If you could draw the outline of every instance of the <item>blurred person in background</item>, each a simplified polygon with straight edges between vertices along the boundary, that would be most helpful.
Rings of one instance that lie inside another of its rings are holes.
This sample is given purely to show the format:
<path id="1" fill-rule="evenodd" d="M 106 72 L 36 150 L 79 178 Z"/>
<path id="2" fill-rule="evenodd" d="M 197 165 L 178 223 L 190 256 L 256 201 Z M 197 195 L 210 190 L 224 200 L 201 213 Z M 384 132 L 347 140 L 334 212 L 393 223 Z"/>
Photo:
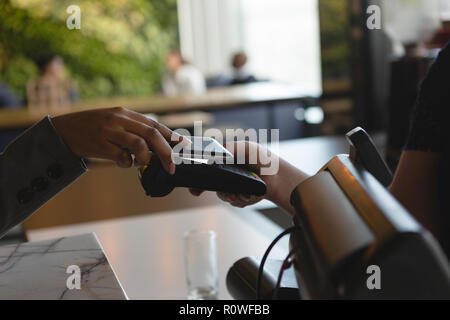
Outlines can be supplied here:
<path id="1" fill-rule="evenodd" d="M 37 63 L 40 70 L 40 75 L 38 78 L 30 80 L 27 85 L 27 93 L 28 105 L 30 108 L 41 107 L 64 107 L 72 104 L 79 98 L 78 93 L 70 80 L 67 76 L 65 70 L 63 58 L 55 56 L 57 57 L 47 57 L 40 59 Z"/>
<path id="2" fill-rule="evenodd" d="M 166 62 L 167 71 L 162 80 L 162 85 L 163 93 L 168 96 L 189 95 L 196 95 L 201 94 L 206 91 L 206 83 L 203 74 L 194 66 L 185 61 L 178 50 L 173 50 L 169 52 Z"/>
<path id="3" fill-rule="evenodd" d="M 238 52 L 233 55 L 231 63 L 233 70 L 233 78 L 230 85 L 250 83 L 258 81 L 257 80 L 254 75 L 249 72 L 247 63 L 248 59 L 247 55 L 243 52 Z"/>
<path id="4" fill-rule="evenodd" d="M 4 84 L 0 83 L 0 108 L 7 108 L 9 109 L 16 108 L 20 107 L 21 104 L 19 98 Z"/>

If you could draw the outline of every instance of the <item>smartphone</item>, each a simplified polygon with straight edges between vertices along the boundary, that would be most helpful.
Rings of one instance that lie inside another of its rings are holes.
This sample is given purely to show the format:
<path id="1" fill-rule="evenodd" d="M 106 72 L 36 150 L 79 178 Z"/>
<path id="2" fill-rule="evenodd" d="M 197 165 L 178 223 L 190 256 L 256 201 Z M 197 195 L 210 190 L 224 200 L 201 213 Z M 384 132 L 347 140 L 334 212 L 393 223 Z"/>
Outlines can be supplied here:
<path id="1" fill-rule="evenodd" d="M 233 155 L 215 139 L 209 137 L 193 136 L 187 137 L 193 142 L 189 145 L 177 144 L 173 149 L 174 155 L 183 158 L 187 158 L 209 160 L 220 159 L 224 161 L 228 159 L 233 159 Z"/>

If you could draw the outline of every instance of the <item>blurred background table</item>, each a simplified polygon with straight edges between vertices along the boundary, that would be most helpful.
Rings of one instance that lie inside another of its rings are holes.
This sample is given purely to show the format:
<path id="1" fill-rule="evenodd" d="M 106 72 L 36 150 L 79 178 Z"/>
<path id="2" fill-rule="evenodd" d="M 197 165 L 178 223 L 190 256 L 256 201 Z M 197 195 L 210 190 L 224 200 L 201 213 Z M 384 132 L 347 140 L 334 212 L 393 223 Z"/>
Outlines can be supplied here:
<path id="1" fill-rule="evenodd" d="M 250 84 L 238 85 L 230 87 L 213 88 L 200 95 L 169 97 L 160 96 L 107 98 L 83 101 L 71 107 L 58 108 L 50 106 L 42 110 L 35 110 L 24 108 L 17 110 L 0 110 L 0 128 L 22 128 L 27 127 L 38 121 L 47 114 L 55 115 L 92 109 L 107 108 L 117 106 L 122 106 L 141 113 L 150 113 L 161 114 L 179 112 L 236 108 L 251 105 L 298 101 L 305 97 L 305 92 L 300 86 L 273 82 L 263 82 Z"/>
<path id="2" fill-rule="evenodd" d="M 296 112 L 315 104 L 315 100 L 306 96 L 306 92 L 301 86 L 275 82 L 262 82 L 210 89 L 203 94 L 198 95 L 171 97 L 158 96 L 109 98 L 83 101 L 76 105 L 68 107 L 50 107 L 43 109 L 34 109 L 22 108 L 14 110 L 0 110 L 0 152 L 11 141 L 24 130 L 48 115 L 54 116 L 67 113 L 95 109 L 121 106 L 143 114 L 148 114 L 155 119 L 173 129 L 184 128 L 189 130 L 193 127 L 194 121 L 202 121 L 203 131 L 210 127 L 218 128 L 269 129 L 281 128 L 280 133 L 280 139 L 283 140 L 302 137 L 306 134 L 304 121 L 295 117 Z"/>

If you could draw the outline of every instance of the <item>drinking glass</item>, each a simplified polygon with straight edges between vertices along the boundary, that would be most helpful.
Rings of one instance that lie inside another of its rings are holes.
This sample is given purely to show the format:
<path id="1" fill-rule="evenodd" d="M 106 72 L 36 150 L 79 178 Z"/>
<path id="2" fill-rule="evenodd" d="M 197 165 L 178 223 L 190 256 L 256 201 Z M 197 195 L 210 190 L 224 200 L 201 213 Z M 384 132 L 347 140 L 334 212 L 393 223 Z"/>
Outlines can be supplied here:
<path id="1" fill-rule="evenodd" d="M 188 294 L 188 299 L 193 300 L 215 300 L 218 296 L 218 268 L 216 242 L 216 235 L 214 231 L 210 230 L 193 230 L 185 233 L 184 238 L 185 254 L 184 252 L 186 275 Z"/>

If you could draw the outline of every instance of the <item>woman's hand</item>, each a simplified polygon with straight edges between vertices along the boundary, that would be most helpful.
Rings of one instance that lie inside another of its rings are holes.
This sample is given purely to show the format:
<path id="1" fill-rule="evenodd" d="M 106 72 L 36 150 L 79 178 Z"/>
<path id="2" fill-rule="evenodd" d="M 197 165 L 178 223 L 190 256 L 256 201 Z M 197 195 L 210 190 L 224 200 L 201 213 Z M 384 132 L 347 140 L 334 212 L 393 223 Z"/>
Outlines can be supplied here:
<path id="1" fill-rule="evenodd" d="M 183 138 L 163 125 L 140 114 L 121 107 L 93 110 L 62 115 L 52 118 L 52 123 L 65 143 L 76 156 L 83 158 L 100 158 L 115 161 L 119 167 L 130 167 L 133 163 L 132 153 L 134 157 L 134 161 L 137 166 L 147 164 L 150 160 L 151 154 L 150 148 L 157 153 L 166 171 L 172 174 L 175 172 L 175 165 L 172 160 L 172 149 L 170 144 L 181 142 Z"/>
<path id="2" fill-rule="evenodd" d="M 245 150 L 243 159 L 246 167 L 258 174 L 262 180 L 266 183 L 267 189 L 266 195 L 262 196 L 247 195 L 217 192 L 217 195 L 222 201 L 227 202 L 236 207 L 242 208 L 256 203 L 264 199 L 268 199 L 272 198 L 276 184 L 274 175 L 262 175 L 260 174 L 262 166 L 260 159 L 256 158 L 257 159 L 256 163 L 250 164 L 249 162 L 250 154 L 257 155 L 260 150 L 261 146 L 255 143 L 243 141 L 227 143 L 225 147 L 236 157 L 237 153 L 237 150 Z M 198 196 L 203 193 L 204 190 L 190 189 L 191 194 Z M 278 161 L 279 158 L 276 155 L 272 155 L 271 161 Z"/>
<path id="3" fill-rule="evenodd" d="M 245 150 L 245 160 L 246 166 L 255 171 L 267 185 L 267 191 L 266 195 L 260 197 L 249 195 L 221 193 L 217 192 L 217 196 L 222 200 L 229 203 L 234 206 L 241 208 L 254 204 L 264 199 L 270 200 L 290 213 L 294 215 L 294 210 L 290 203 L 290 194 L 295 187 L 309 176 L 291 165 L 287 162 L 258 144 L 243 141 L 228 143 L 225 147 L 236 156 L 236 150 Z M 278 162 L 277 171 L 270 174 L 261 174 L 262 169 L 273 166 L 275 161 Z M 191 194 L 198 197 L 203 191 L 194 189 L 190 189 Z M 249 163 L 250 158 L 257 159 L 256 163 Z"/>

